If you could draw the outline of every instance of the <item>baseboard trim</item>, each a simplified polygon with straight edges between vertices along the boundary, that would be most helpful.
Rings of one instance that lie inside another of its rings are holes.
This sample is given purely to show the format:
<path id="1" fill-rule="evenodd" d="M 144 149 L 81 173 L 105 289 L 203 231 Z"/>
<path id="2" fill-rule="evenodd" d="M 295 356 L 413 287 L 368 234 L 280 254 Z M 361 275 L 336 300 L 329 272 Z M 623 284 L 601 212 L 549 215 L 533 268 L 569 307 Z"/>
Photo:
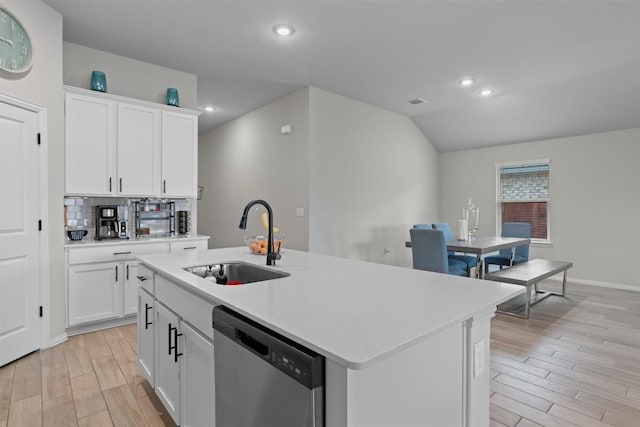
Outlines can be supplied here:
<path id="1" fill-rule="evenodd" d="M 137 322 L 137 314 L 132 314 L 125 317 L 90 323 L 70 327 L 66 329 L 66 335 L 71 336 L 92 332 L 133 323 Z"/>
<path id="2" fill-rule="evenodd" d="M 595 286 L 615 289 L 631 291 L 640 292 L 640 286 L 635 286 L 631 285 L 608 282 L 583 279 L 573 277 L 569 277 L 567 280 L 568 283 L 575 283 L 583 285 L 591 286 Z M 562 274 L 550 277 L 549 280 L 562 281 Z"/>
<path id="3" fill-rule="evenodd" d="M 51 338 L 48 344 L 47 348 L 53 347 L 64 342 L 68 339 L 68 335 L 65 333 L 62 334 L 57 336 L 58 337 Z"/>

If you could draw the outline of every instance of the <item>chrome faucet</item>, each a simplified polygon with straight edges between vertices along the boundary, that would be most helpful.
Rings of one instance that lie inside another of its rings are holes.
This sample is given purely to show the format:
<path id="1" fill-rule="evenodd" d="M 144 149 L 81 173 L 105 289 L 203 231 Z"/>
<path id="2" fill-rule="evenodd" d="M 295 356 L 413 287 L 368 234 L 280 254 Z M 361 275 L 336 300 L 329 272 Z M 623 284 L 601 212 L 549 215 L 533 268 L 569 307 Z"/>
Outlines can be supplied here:
<path id="1" fill-rule="evenodd" d="M 280 250 L 280 244 L 278 247 L 278 251 L 274 253 L 273 230 L 273 212 L 271 206 L 265 201 L 260 199 L 251 201 L 245 206 L 241 219 L 239 227 L 241 229 L 246 229 L 248 213 L 251 207 L 257 204 L 261 204 L 267 209 L 269 226 L 268 231 L 267 251 L 266 258 L 266 265 L 270 266 L 275 265 L 275 261 L 281 259 Z"/>

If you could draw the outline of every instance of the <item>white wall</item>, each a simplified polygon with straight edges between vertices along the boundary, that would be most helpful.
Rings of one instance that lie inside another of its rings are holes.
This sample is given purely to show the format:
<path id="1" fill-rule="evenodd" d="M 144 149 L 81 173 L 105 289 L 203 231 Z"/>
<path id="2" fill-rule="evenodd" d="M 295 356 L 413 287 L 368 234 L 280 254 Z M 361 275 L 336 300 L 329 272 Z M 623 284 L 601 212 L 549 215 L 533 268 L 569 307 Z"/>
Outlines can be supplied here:
<path id="1" fill-rule="evenodd" d="M 551 159 L 550 180 L 550 231 L 553 247 L 531 247 L 531 257 L 572 261 L 575 267 L 569 271 L 569 277 L 579 281 L 618 285 L 640 289 L 640 192 L 637 187 L 640 182 L 640 128 L 602 133 L 459 152 L 440 154 L 440 217 L 452 224 L 458 222 L 460 211 L 468 197 L 472 197 L 481 210 L 481 235 L 493 235 L 496 230 L 496 188 L 495 163 L 541 159 Z"/>
<path id="2" fill-rule="evenodd" d="M 49 316 L 50 320 L 50 337 L 57 337 L 65 332 L 65 301 L 63 235 L 61 229 L 63 222 L 64 160 L 62 70 L 62 16 L 41 1 L 3 0 L 1 5 L 15 15 L 22 23 L 32 38 L 34 56 L 32 70 L 23 78 L 11 80 L 0 77 L 0 92 L 46 107 L 46 118 L 47 122 L 46 139 L 48 154 L 48 186 L 49 193 L 48 222 L 49 254 L 50 265 L 49 272 L 50 296 Z"/>
<path id="3" fill-rule="evenodd" d="M 198 229 L 201 234 L 211 235 L 209 246 L 213 248 L 243 245 L 244 232 L 238 228 L 244 206 L 252 199 L 264 199 L 272 206 L 274 213 L 274 225 L 281 229 L 280 234 L 285 237 L 284 248 L 308 250 L 308 216 L 296 217 L 296 208 L 304 208 L 306 214 L 308 207 L 308 89 L 304 88 L 199 136 L 199 186 L 204 186 L 203 199 L 198 202 Z M 293 134 L 281 135 L 281 125 L 292 124 Z M 248 223 L 247 233 L 251 233 L 254 224 Z"/>
<path id="4" fill-rule="evenodd" d="M 438 211 L 438 154 L 410 118 L 315 88 L 310 88 L 310 164 L 309 171 L 310 193 L 309 202 L 310 228 L 309 251 L 362 260 L 407 266 L 411 266 L 411 251 L 403 246 L 409 238 L 409 228 L 415 223 L 435 221 Z M 385 256 L 385 248 L 390 248 L 391 252 Z"/>
<path id="5" fill-rule="evenodd" d="M 175 70 L 75 44 L 66 42 L 63 45 L 64 60 L 63 67 L 63 74 L 64 84 L 87 89 L 90 87 L 90 78 L 93 70 L 105 71 L 107 83 L 107 92 L 128 97 L 165 104 L 166 87 L 178 88 L 180 107 L 197 109 L 197 75 Z"/>

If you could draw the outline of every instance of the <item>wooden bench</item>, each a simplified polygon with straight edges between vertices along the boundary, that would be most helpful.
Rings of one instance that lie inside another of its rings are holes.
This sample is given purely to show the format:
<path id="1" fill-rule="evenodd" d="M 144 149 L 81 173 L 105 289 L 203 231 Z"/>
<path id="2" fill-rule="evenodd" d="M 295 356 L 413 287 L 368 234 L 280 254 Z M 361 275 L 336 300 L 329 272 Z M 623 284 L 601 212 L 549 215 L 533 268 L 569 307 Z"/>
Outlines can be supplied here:
<path id="1" fill-rule="evenodd" d="M 567 270 L 573 266 L 572 262 L 555 261 L 543 259 L 533 259 L 526 262 L 508 268 L 485 274 L 484 278 L 488 280 L 496 281 L 524 286 L 526 287 L 526 301 L 524 309 L 524 315 L 510 311 L 503 311 L 498 307 L 497 312 L 527 319 L 529 318 L 529 307 L 543 300 L 551 295 L 565 296 Z M 563 271 L 562 292 L 560 293 L 538 289 L 539 282 Z M 531 287 L 533 286 L 535 290 L 533 297 L 533 301 L 531 301 Z"/>

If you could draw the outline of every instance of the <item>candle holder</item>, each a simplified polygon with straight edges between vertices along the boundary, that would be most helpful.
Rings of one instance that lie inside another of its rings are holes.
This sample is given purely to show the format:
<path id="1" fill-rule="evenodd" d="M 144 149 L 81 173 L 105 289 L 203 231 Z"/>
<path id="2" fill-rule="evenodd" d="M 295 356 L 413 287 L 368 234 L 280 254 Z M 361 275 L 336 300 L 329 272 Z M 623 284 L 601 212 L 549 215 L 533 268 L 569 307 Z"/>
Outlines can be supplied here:
<path id="1" fill-rule="evenodd" d="M 91 90 L 103 92 L 106 92 L 107 88 L 106 77 L 105 73 L 101 71 L 92 71 L 90 86 Z"/>
<path id="2" fill-rule="evenodd" d="M 167 105 L 175 106 L 178 107 L 179 105 L 179 97 L 178 92 L 176 88 L 167 88 L 165 100 Z"/>

